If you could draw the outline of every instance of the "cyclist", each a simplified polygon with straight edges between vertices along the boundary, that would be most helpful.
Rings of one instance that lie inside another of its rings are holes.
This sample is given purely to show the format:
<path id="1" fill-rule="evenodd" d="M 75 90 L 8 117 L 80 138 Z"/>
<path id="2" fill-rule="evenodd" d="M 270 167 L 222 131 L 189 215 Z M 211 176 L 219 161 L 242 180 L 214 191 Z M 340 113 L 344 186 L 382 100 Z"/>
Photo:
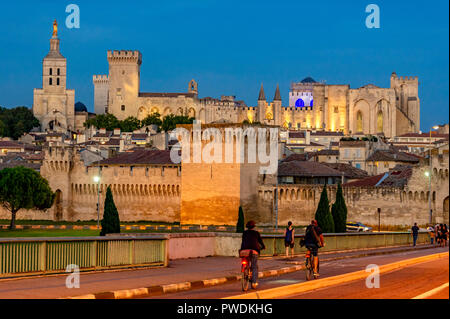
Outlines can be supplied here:
<path id="1" fill-rule="evenodd" d="M 307 255 L 312 252 L 313 258 L 314 276 L 318 278 L 319 274 L 317 270 L 319 261 L 318 256 L 318 249 L 324 246 L 324 239 L 322 233 L 322 231 L 318 225 L 317 220 L 312 220 L 310 225 L 306 229 L 304 240 L 305 240 L 305 245 L 308 250 Z"/>
<path id="2" fill-rule="evenodd" d="M 251 281 L 252 285 L 252 289 L 256 289 L 258 285 L 257 281 L 258 277 L 258 265 L 257 263 L 259 254 L 261 249 L 265 249 L 265 246 L 263 242 L 259 232 L 254 229 L 256 225 L 254 221 L 252 220 L 246 224 L 247 230 L 243 232 L 242 239 L 241 250 L 252 250 L 251 259 L 251 266 L 252 276 Z"/>

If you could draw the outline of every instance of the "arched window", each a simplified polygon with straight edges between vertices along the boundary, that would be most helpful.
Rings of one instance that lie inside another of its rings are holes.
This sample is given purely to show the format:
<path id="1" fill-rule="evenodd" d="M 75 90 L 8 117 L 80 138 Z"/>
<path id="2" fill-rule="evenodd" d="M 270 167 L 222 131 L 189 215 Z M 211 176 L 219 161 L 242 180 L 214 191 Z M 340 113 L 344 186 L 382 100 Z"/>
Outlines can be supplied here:
<path id="1" fill-rule="evenodd" d="M 52 85 L 52 78 L 49 78 L 49 85 Z"/>
<path id="2" fill-rule="evenodd" d="M 50 68 L 49 71 L 49 75 L 52 75 L 52 68 Z"/>
<path id="3" fill-rule="evenodd" d="M 379 111 L 377 114 L 377 132 L 379 133 L 383 132 L 383 115 L 382 111 Z"/>
<path id="4" fill-rule="evenodd" d="M 57 83 L 58 87 L 60 84 L 60 80 L 61 79 L 57 78 Z"/>
<path id="5" fill-rule="evenodd" d="M 57 70 L 57 74 L 59 77 L 60 73 L 60 68 L 58 68 Z"/>
<path id="6" fill-rule="evenodd" d="M 362 112 L 360 111 L 357 112 L 356 130 L 358 132 L 363 132 L 363 119 Z"/>
<path id="7" fill-rule="evenodd" d="M 310 103 L 310 107 L 313 107 L 313 99 L 311 99 Z"/>

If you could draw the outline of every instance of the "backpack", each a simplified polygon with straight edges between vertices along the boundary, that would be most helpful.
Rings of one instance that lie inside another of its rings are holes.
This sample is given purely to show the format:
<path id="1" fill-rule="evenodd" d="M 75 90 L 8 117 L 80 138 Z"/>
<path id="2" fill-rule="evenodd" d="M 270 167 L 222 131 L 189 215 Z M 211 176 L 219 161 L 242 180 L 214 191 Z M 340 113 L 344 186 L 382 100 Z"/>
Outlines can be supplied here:
<path id="1" fill-rule="evenodd" d="M 316 240 L 316 244 L 319 244 L 320 242 L 320 238 L 315 230 L 315 226 L 311 225 L 309 225 L 306 230 L 305 234 L 305 238 L 307 234 L 312 234 L 312 237 Z M 303 237 L 300 241 L 301 248 L 302 247 L 305 245 L 305 240 Z"/>

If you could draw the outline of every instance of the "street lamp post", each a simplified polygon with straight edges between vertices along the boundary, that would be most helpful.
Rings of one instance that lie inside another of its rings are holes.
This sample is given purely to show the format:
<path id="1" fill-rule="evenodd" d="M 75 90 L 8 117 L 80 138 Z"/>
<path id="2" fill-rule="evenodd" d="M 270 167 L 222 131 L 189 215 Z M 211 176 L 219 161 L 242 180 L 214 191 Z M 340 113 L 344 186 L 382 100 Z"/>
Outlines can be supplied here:
<path id="1" fill-rule="evenodd" d="M 432 170 L 432 148 L 431 144 L 432 134 L 432 130 L 435 130 L 439 128 L 439 126 L 434 126 L 430 128 L 429 149 L 429 171 L 427 175 L 429 179 L 429 216 L 430 220 L 429 218 L 430 225 L 432 222 L 432 210 L 431 206 L 432 188 L 431 184 Z"/>
<path id="2" fill-rule="evenodd" d="M 378 214 L 378 219 L 379 223 L 378 224 L 378 232 L 380 232 L 380 222 L 381 208 L 377 208 Z"/>
<path id="3" fill-rule="evenodd" d="M 275 197 L 274 211 L 275 209 L 275 226 L 276 232 L 278 229 L 278 174 L 276 174 L 276 181 L 275 194 L 274 199 Z"/>
<path id="4" fill-rule="evenodd" d="M 100 195 L 100 176 L 95 176 L 93 181 L 97 183 L 97 196 L 98 194 L 97 203 L 97 229 L 100 229 L 100 223 L 99 219 L 100 215 L 100 209 L 99 205 Z"/>

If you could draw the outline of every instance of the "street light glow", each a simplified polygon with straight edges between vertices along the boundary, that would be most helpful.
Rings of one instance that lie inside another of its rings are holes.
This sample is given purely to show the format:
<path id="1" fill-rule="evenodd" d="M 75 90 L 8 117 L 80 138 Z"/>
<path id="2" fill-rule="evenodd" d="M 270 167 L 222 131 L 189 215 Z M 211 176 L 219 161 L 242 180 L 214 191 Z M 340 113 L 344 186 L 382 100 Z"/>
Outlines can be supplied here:
<path id="1" fill-rule="evenodd" d="M 429 171 L 426 171 L 425 174 L 426 177 L 429 177 L 430 175 Z"/>
<path id="2" fill-rule="evenodd" d="M 98 176 L 94 176 L 94 182 L 98 183 L 100 181 L 100 177 Z"/>
<path id="3" fill-rule="evenodd" d="M 436 125 L 436 126 L 431 127 L 435 130 L 436 130 L 440 127 Z"/>

